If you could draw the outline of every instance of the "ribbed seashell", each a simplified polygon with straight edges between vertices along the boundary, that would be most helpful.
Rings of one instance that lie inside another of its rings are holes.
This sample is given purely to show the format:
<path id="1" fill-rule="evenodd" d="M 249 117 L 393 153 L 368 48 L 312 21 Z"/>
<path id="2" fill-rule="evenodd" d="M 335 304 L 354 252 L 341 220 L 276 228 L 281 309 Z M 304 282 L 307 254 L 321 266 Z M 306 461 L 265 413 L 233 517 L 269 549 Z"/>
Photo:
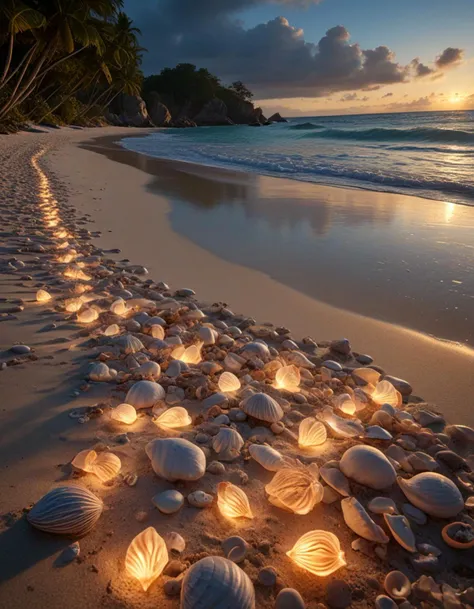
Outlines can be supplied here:
<path id="1" fill-rule="evenodd" d="M 129 354 L 133 354 L 143 350 L 144 346 L 142 342 L 132 334 L 127 333 L 121 336 L 114 340 L 114 344 L 118 345 L 122 353 Z"/>
<path id="2" fill-rule="evenodd" d="M 349 483 L 345 476 L 338 468 L 334 467 L 321 467 L 319 471 L 322 479 L 331 487 L 338 492 L 341 496 L 348 497 L 351 493 Z"/>
<path id="3" fill-rule="evenodd" d="M 253 518 L 253 514 L 249 504 L 248 498 L 244 491 L 235 485 L 229 482 L 222 482 L 217 485 L 217 504 L 220 511 L 225 517 L 232 518 L 238 518 L 242 517 L 251 519 Z"/>
<path id="4" fill-rule="evenodd" d="M 154 440 L 145 446 L 146 455 L 150 458 L 153 469 L 158 476 L 170 481 L 182 480 L 187 481 L 192 481 L 200 479 L 205 474 L 206 460 L 204 453 L 199 447 L 184 439 L 180 438 L 164 438 Z"/>
<path id="5" fill-rule="evenodd" d="M 284 468 L 287 463 L 284 457 L 277 451 L 271 447 L 266 445 L 251 444 L 249 447 L 249 453 L 253 459 L 268 471 L 278 471 Z"/>
<path id="6" fill-rule="evenodd" d="M 219 336 L 218 332 L 212 328 L 205 326 L 203 326 L 199 329 L 198 334 L 200 339 L 204 345 L 211 345 L 215 344 Z"/>
<path id="7" fill-rule="evenodd" d="M 51 533 L 79 536 L 85 535 L 92 529 L 102 513 L 104 507 L 102 501 L 87 489 L 79 486 L 63 486 L 51 490 L 37 502 L 27 515 L 28 522 L 37 529 Z"/>
<path id="8" fill-rule="evenodd" d="M 256 341 L 247 343 L 241 350 L 241 355 L 244 359 L 249 360 L 256 358 L 258 358 L 265 362 L 269 360 L 271 356 L 267 345 L 263 342 Z"/>
<path id="9" fill-rule="evenodd" d="M 147 378 L 151 378 L 155 380 L 159 378 L 161 374 L 161 369 L 160 365 L 156 362 L 152 361 L 147 361 L 140 365 L 138 372 L 141 376 Z"/>
<path id="10" fill-rule="evenodd" d="M 134 538 L 128 547 L 125 559 L 125 566 L 128 573 L 139 581 L 145 592 L 150 586 L 160 575 L 168 562 L 168 551 L 164 540 L 153 527 L 148 527 Z"/>
<path id="11" fill-rule="evenodd" d="M 348 449 L 343 455 L 340 461 L 340 468 L 344 475 L 367 487 L 378 490 L 386 488 L 392 485 L 396 479 L 396 471 L 390 462 L 381 451 L 373 447 L 361 445 L 357 445 Z"/>
<path id="12" fill-rule="evenodd" d="M 416 551 L 416 540 L 407 518 L 402 515 L 394 515 L 385 513 L 384 518 L 386 523 L 389 528 L 391 533 L 394 538 L 403 548 L 412 553 Z"/>
<path id="13" fill-rule="evenodd" d="M 97 320 L 99 316 L 98 312 L 96 309 L 92 308 L 88 308 L 79 312 L 77 316 L 77 320 L 78 322 L 87 324 Z"/>
<path id="14" fill-rule="evenodd" d="M 451 480 L 440 474 L 432 472 L 426 472 L 415 475 L 410 479 L 406 480 L 400 477 L 397 480 L 402 491 L 411 503 L 424 512 L 432 516 L 442 518 L 448 518 L 456 516 L 464 507 L 464 500 L 459 490 Z"/>
<path id="15" fill-rule="evenodd" d="M 111 324 L 104 330 L 103 334 L 106 336 L 115 336 L 120 333 L 120 327 L 116 324 Z"/>
<path id="16" fill-rule="evenodd" d="M 327 431 L 324 424 L 309 416 L 301 421 L 298 431 L 298 444 L 300 448 L 307 449 L 313 449 L 325 443 L 327 439 Z"/>
<path id="17" fill-rule="evenodd" d="M 234 373 L 239 371 L 245 363 L 246 361 L 245 359 L 234 353 L 228 353 L 224 359 L 223 364 L 226 369 Z"/>
<path id="18" fill-rule="evenodd" d="M 384 581 L 384 589 L 390 597 L 397 599 L 404 599 L 409 597 L 411 593 L 411 584 L 407 576 L 400 571 L 394 570 L 387 574 Z"/>
<path id="19" fill-rule="evenodd" d="M 279 421 L 283 416 L 283 411 L 280 405 L 269 395 L 262 393 L 255 393 L 240 403 L 240 408 L 248 415 L 260 420 L 272 423 Z"/>
<path id="20" fill-rule="evenodd" d="M 230 372 L 224 371 L 220 376 L 218 382 L 218 386 L 220 391 L 225 393 L 229 392 L 233 392 L 239 390 L 241 386 L 241 383 L 237 376 Z"/>
<path id="21" fill-rule="evenodd" d="M 107 382 L 114 379 L 117 375 L 117 372 L 114 370 L 109 368 L 105 363 L 101 362 L 97 362 L 91 366 L 89 371 L 88 376 L 91 381 L 100 382 Z"/>
<path id="22" fill-rule="evenodd" d="M 52 297 L 50 293 L 43 289 L 39 289 L 36 293 L 36 301 L 40 303 L 49 302 L 52 298 Z"/>
<path id="23" fill-rule="evenodd" d="M 345 393 L 334 397 L 333 401 L 334 407 L 348 415 L 353 415 L 356 411 L 356 405 L 352 398 L 349 394 Z"/>
<path id="24" fill-rule="evenodd" d="M 137 417 L 137 413 L 135 408 L 131 405 L 126 403 L 122 403 L 112 410 L 111 417 L 112 419 L 122 423 L 128 424 L 132 424 L 136 421 Z"/>
<path id="25" fill-rule="evenodd" d="M 198 364 L 202 359 L 201 352 L 202 342 L 197 345 L 192 345 L 186 348 L 184 345 L 180 345 L 173 350 L 171 354 L 172 358 L 176 359 L 188 364 Z"/>
<path id="26" fill-rule="evenodd" d="M 302 467 L 286 467 L 281 469 L 276 473 L 271 482 L 266 485 L 265 489 L 269 496 L 269 501 L 275 506 L 300 515 L 304 515 L 310 512 L 314 507 L 318 503 L 322 500 L 323 494 L 323 488 L 310 468 Z"/>
<path id="27" fill-rule="evenodd" d="M 286 357 L 287 361 L 292 364 L 299 367 L 309 369 L 315 368 L 315 364 L 310 361 L 304 354 L 298 351 L 290 351 Z"/>
<path id="28" fill-rule="evenodd" d="M 364 431 L 364 428 L 358 419 L 348 420 L 335 415 L 331 407 L 327 407 L 316 414 L 317 418 L 327 424 L 330 428 L 334 436 L 338 438 L 348 438 L 363 435 Z"/>
<path id="29" fill-rule="evenodd" d="M 128 307 L 126 303 L 122 298 L 119 298 L 113 302 L 110 307 L 110 310 L 113 314 L 121 316 L 126 315 L 129 311 Z"/>
<path id="30" fill-rule="evenodd" d="M 393 417 L 383 410 L 379 410 L 374 413 L 369 421 L 370 425 L 376 425 L 380 426 L 389 431 L 392 429 L 393 423 Z"/>
<path id="31" fill-rule="evenodd" d="M 178 406 L 167 409 L 154 420 L 155 424 L 161 427 L 171 429 L 177 429 L 182 428 L 188 426 L 192 424 L 192 420 L 188 413 L 186 409 Z"/>
<path id="32" fill-rule="evenodd" d="M 121 461 L 115 454 L 108 452 L 102 452 L 98 453 L 93 450 L 86 449 L 78 453 L 71 463 L 75 468 L 96 475 L 103 483 L 116 477 L 120 471 L 121 467 Z"/>
<path id="33" fill-rule="evenodd" d="M 373 391 L 370 395 L 371 399 L 376 403 L 380 405 L 385 404 L 389 404 L 395 407 L 399 405 L 399 399 L 397 391 L 393 385 L 389 381 L 380 381 L 375 385 L 375 389 Z"/>
<path id="34" fill-rule="evenodd" d="M 151 408 L 160 401 L 164 400 L 166 396 L 165 391 L 161 385 L 152 381 L 143 380 L 135 383 L 128 392 L 124 402 L 132 405 L 137 409 L 146 408 Z"/>
<path id="35" fill-rule="evenodd" d="M 352 371 L 352 376 L 356 383 L 365 385 L 366 384 L 370 384 L 375 386 L 379 381 L 382 375 L 377 371 L 371 368 L 357 368 Z"/>
<path id="36" fill-rule="evenodd" d="M 215 556 L 208 556 L 193 564 L 186 572 L 182 583 L 180 605 L 180 609 L 209 609 L 213 608 L 232 609 L 255 609 L 255 594 L 253 584 L 244 571 L 234 563 L 226 558 Z"/>
<path id="37" fill-rule="evenodd" d="M 344 520 L 348 527 L 361 537 L 370 541 L 384 544 L 389 542 L 389 539 L 381 527 L 374 522 L 361 504 L 355 497 L 349 497 L 341 500 L 341 504 Z"/>
<path id="38" fill-rule="evenodd" d="M 217 454 L 224 453 L 229 456 L 234 455 L 235 457 L 239 455 L 241 449 L 244 444 L 244 441 L 240 434 L 234 429 L 224 427 L 215 435 L 212 442 L 212 447 Z"/>
<path id="39" fill-rule="evenodd" d="M 160 325 L 156 324 L 152 324 L 150 327 L 150 333 L 153 338 L 157 339 L 164 340 L 165 336 L 165 332 L 163 327 Z"/>
<path id="40" fill-rule="evenodd" d="M 329 531 L 318 530 L 310 531 L 299 538 L 291 550 L 286 553 L 297 565 L 315 575 L 321 577 L 326 577 L 340 568 L 346 565 L 344 553 L 342 552 L 338 538 Z"/>
<path id="41" fill-rule="evenodd" d="M 301 379 L 301 375 L 299 370 L 294 364 L 280 367 L 276 372 L 275 377 L 275 388 L 279 389 L 283 389 L 292 393 L 300 391 L 299 387 Z"/>

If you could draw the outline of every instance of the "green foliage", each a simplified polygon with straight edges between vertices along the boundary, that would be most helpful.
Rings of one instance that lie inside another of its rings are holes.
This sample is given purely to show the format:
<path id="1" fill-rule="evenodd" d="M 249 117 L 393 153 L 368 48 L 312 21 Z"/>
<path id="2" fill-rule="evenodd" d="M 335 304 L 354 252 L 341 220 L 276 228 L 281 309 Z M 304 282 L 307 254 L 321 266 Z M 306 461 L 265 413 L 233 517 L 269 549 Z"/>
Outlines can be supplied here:
<path id="1" fill-rule="evenodd" d="M 240 81 L 235 81 L 230 85 L 229 89 L 233 91 L 242 99 L 246 101 L 250 101 L 253 97 L 253 93 Z"/>

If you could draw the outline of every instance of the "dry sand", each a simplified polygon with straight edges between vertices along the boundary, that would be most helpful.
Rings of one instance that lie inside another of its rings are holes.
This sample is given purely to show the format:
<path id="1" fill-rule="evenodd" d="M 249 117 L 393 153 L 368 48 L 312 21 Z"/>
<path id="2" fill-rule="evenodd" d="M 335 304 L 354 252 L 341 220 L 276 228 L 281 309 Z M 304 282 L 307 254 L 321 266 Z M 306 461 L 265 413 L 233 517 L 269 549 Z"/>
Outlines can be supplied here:
<path id="1" fill-rule="evenodd" d="M 155 584 L 146 595 L 124 574 L 124 554 L 129 541 L 149 523 L 162 532 L 176 530 L 186 538 L 188 557 L 213 548 L 220 554 L 218 541 L 239 530 L 216 515 L 215 508 L 204 512 L 187 508 L 175 518 L 165 517 L 152 507 L 149 499 L 159 490 L 173 486 L 154 477 L 141 448 L 153 432 L 140 420 L 132 428 L 130 445 L 113 444 L 115 436 L 124 431 L 99 418 L 82 425 L 67 415 L 76 408 L 92 405 L 110 397 L 110 387 L 96 383 L 86 392 L 79 391 L 92 353 L 78 334 L 76 325 L 68 323 L 50 306 L 33 303 L 36 288 L 42 284 L 41 270 L 33 260 L 35 254 L 16 255 L 34 270 L 32 281 L 22 280 L 20 272 L 0 275 L 1 310 L 17 306 L 16 299 L 23 299 L 25 310 L 13 314 L 17 319 L 0 322 L 1 361 L 12 361 L 10 346 L 19 341 L 34 348 L 34 355 L 0 372 L 1 411 L 0 416 L 0 512 L 4 520 L 0 532 L 0 607 L 25 608 L 178 607 L 178 600 L 165 599 L 161 583 Z M 77 147 L 78 142 L 97 135 L 97 131 L 64 130 L 45 134 L 21 134 L 0 140 L 1 186 L 1 253 L 3 261 L 14 255 L 18 244 L 10 231 L 19 229 L 21 204 L 36 201 L 38 178 L 30 162 L 32 155 L 45 146 L 49 151 L 42 161 L 57 199 L 75 207 L 78 218 L 88 213 L 94 222 L 86 227 L 102 233 L 93 243 L 105 249 L 121 248 L 120 256 L 148 267 L 152 278 L 169 282 L 174 288 L 191 286 L 204 301 L 226 300 L 234 311 L 290 327 L 294 336 L 312 335 L 316 340 L 348 336 L 357 351 L 369 353 L 390 373 L 410 380 L 417 394 L 436 403 L 450 421 L 472 424 L 474 415 L 469 407 L 474 383 L 472 351 L 438 341 L 404 329 L 339 310 L 317 302 L 251 270 L 224 262 L 173 233 L 167 222 L 168 202 L 145 191 L 148 175 L 135 168 L 116 164 L 103 156 Z M 344 525 L 336 508 L 320 507 L 302 520 L 273 509 L 264 508 L 263 485 L 272 477 L 253 463 L 245 468 L 252 482 L 246 488 L 259 518 L 239 532 L 256 546 L 263 541 L 270 541 L 270 554 L 259 552 L 245 570 L 255 578 L 259 564 L 274 565 L 280 573 L 281 582 L 300 589 L 312 609 L 323 599 L 326 580 L 318 580 L 292 567 L 282 554 L 301 533 L 320 527 L 338 532 L 350 566 L 334 575 L 351 583 L 356 607 L 371 606 L 376 593 L 370 586 L 369 577 L 379 581 L 389 567 L 352 551 L 349 544 L 354 537 Z M 53 567 L 59 552 L 71 542 L 31 530 L 21 512 L 58 482 L 71 479 L 70 461 L 77 452 L 100 441 L 110 444 L 122 460 L 122 472 L 137 471 L 140 480 L 133 489 L 118 481 L 107 487 L 87 477 L 84 483 L 103 498 L 108 508 L 92 533 L 81 541 L 81 559 L 65 568 Z M 462 559 L 444 548 L 443 579 L 457 585 Z M 259 586 L 257 607 L 273 607 L 273 594 Z M 186 493 L 197 488 L 211 491 L 215 482 L 208 474 L 205 483 L 186 485 Z M 395 547 L 389 566 L 407 568 L 401 551 Z M 440 545 L 438 529 L 424 528 L 424 539 Z M 240 466 L 229 466 L 230 480 L 240 481 Z M 129 130 L 109 129 L 118 136 Z M 53 331 L 44 328 L 53 322 L 58 325 Z"/>

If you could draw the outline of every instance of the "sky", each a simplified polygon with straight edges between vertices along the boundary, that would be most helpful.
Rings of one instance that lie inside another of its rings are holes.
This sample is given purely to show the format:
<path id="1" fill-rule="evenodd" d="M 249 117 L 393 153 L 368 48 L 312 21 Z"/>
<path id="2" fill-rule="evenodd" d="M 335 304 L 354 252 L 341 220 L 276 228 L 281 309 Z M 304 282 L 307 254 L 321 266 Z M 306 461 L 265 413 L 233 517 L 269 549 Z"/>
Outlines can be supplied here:
<path id="1" fill-rule="evenodd" d="M 143 69 L 146 76 L 185 61 L 207 68 L 227 84 L 240 79 L 254 92 L 256 101 L 267 115 L 278 112 L 285 116 L 466 109 L 474 109 L 474 0 L 304 0 L 125 0 L 125 8 L 142 32 L 141 44 L 149 50 L 144 54 Z"/>

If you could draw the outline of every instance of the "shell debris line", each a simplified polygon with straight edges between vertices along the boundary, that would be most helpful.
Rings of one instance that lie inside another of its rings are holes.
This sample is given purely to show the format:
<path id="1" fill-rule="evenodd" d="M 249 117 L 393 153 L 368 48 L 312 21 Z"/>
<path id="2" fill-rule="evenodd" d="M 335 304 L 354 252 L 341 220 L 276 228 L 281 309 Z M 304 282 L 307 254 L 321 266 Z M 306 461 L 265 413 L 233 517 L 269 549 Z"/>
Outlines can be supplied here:
<path id="1" fill-rule="evenodd" d="M 354 352 L 347 338 L 326 342 L 294 337 L 290 330 L 234 313 L 225 302 L 201 303 L 192 288 L 171 289 L 167 283 L 149 278 L 145 267 L 115 258 L 92 242 L 97 235 L 85 228 L 65 203 L 58 203 L 40 162 L 46 148 L 30 159 L 39 181 L 39 200 L 30 206 L 39 212 L 17 234 L 18 253 L 36 256 L 22 265 L 10 260 L 7 273 L 36 274 L 42 278 L 31 302 L 38 315 L 43 307 L 53 307 L 57 317 L 75 328 L 74 345 L 79 341 L 89 360 L 81 389 L 101 398 L 99 403 L 69 412 L 71 425 L 80 424 L 84 443 L 69 456 L 70 480 L 55 486 L 51 475 L 51 488 L 31 509 L 26 518 L 33 527 L 49 533 L 77 537 L 101 535 L 120 521 L 122 534 L 115 542 L 114 571 L 110 586 L 116 598 L 126 606 L 165 606 L 176 609 L 232 609 L 324 607 L 474 607 L 474 429 L 448 424 L 432 407 L 413 396 L 410 383 L 389 375 L 368 356 Z M 32 350 L 25 345 L 13 345 L 13 355 L 27 359 Z M 446 569 L 450 571 L 449 584 L 443 580 Z"/>

